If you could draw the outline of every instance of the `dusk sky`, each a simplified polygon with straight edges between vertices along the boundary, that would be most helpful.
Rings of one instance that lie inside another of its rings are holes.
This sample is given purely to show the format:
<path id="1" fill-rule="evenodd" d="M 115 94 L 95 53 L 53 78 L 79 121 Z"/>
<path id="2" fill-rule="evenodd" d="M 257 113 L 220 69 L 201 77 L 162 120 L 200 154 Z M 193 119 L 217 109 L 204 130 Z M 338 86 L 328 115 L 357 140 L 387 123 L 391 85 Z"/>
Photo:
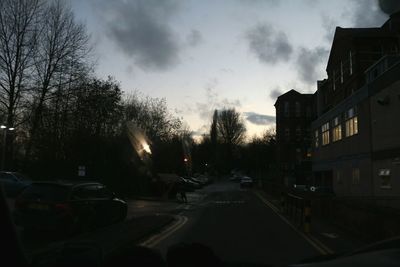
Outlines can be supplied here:
<path id="1" fill-rule="evenodd" d="M 196 135 L 208 131 L 213 110 L 217 108 L 234 107 L 244 114 L 249 135 L 259 134 L 275 123 L 275 110 L 273 104 L 279 94 L 293 88 L 301 92 L 314 92 L 316 88 L 316 80 L 326 78 L 325 69 L 335 27 L 362 27 L 381 26 L 388 17 L 380 9 L 376 0 L 338 0 L 334 1 L 318 0 L 235 0 L 226 1 L 204 0 L 175 1 L 171 0 L 71 0 L 72 6 L 78 20 L 87 25 L 87 29 L 92 38 L 94 53 L 98 63 L 96 72 L 100 77 L 105 78 L 110 75 L 120 82 L 123 90 L 127 93 L 137 90 L 143 94 L 153 97 L 165 98 L 172 112 L 185 120 Z"/>

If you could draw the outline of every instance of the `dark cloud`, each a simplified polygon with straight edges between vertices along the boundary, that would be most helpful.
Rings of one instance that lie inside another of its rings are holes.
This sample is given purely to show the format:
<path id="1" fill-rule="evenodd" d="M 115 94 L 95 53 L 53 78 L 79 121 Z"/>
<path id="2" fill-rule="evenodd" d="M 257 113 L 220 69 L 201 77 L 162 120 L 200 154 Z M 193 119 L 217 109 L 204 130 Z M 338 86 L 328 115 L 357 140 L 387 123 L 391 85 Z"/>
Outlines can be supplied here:
<path id="1" fill-rule="evenodd" d="M 201 32 L 197 30 L 192 30 L 188 36 L 187 37 L 187 44 L 192 47 L 194 47 L 200 44 L 203 40 L 203 38 Z"/>
<path id="2" fill-rule="evenodd" d="M 254 124 L 259 125 L 269 125 L 275 123 L 275 116 L 259 114 L 260 113 L 250 112 L 246 112 L 242 114 L 245 116 L 246 120 Z"/>
<path id="3" fill-rule="evenodd" d="M 398 0 L 379 0 L 379 6 L 382 11 L 387 14 L 392 14 L 400 10 L 400 1 Z"/>
<path id="4" fill-rule="evenodd" d="M 386 14 L 380 9 L 379 4 L 377 0 L 350 0 L 351 8 L 351 12 L 347 15 L 352 17 L 353 23 L 353 27 L 378 27 L 382 25 L 388 18 Z M 390 0 L 386 2 L 391 2 Z"/>
<path id="5" fill-rule="evenodd" d="M 256 55 L 261 62 L 268 64 L 274 64 L 281 61 L 287 61 L 289 60 L 293 50 L 292 46 L 289 42 L 287 36 L 284 32 L 280 31 L 276 31 L 271 25 L 264 23 L 263 24 L 259 24 L 252 28 L 247 31 L 246 36 L 249 43 L 249 47 L 250 51 Z"/>
<path id="6" fill-rule="evenodd" d="M 326 63 L 329 54 L 329 50 L 323 47 L 318 47 L 313 49 L 309 49 L 302 46 L 299 50 L 298 56 L 296 62 L 296 68 L 299 76 L 302 81 L 308 84 L 312 84 L 316 83 L 317 79 L 320 79 L 319 75 L 321 74 L 320 71 L 324 69 L 321 65 L 322 63 Z"/>
<path id="7" fill-rule="evenodd" d="M 282 93 L 281 89 L 278 87 L 274 88 L 270 93 L 269 96 L 272 100 L 276 100 Z"/>
<path id="8" fill-rule="evenodd" d="M 109 0 L 96 1 L 92 0 L 92 4 L 100 17 L 101 21 L 104 23 L 108 38 L 114 42 L 126 56 L 133 58 L 137 66 L 146 70 L 164 70 L 176 64 L 179 60 L 179 43 L 178 38 L 169 25 L 170 18 L 176 13 L 179 8 L 178 2 L 174 0 L 166 0 L 162 1 L 154 0 L 141 0 L 129 1 L 119 0 L 107 1 Z"/>
<path id="9" fill-rule="evenodd" d="M 278 0 L 239 0 L 240 3 L 248 5 L 254 5 L 267 4 L 271 6 L 276 6 L 280 5 L 281 2 Z"/>

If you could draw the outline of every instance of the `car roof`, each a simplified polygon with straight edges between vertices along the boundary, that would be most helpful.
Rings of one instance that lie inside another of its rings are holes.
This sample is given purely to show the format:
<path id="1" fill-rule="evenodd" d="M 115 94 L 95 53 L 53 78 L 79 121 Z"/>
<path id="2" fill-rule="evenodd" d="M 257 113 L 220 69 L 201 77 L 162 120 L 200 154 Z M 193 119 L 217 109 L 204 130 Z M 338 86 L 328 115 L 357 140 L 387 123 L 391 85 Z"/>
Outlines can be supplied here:
<path id="1" fill-rule="evenodd" d="M 35 185 L 46 184 L 63 186 L 70 187 L 76 187 L 86 185 L 102 185 L 101 183 L 94 181 L 85 181 L 79 180 L 81 181 L 62 180 L 59 180 L 55 181 L 36 181 L 32 184 Z"/>

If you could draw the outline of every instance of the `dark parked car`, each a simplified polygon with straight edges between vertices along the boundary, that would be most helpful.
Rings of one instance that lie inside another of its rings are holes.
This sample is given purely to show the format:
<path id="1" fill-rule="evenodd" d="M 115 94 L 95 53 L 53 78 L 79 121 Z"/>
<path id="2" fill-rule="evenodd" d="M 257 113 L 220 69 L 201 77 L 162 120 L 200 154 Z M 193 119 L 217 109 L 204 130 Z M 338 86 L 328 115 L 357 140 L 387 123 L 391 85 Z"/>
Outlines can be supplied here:
<path id="1" fill-rule="evenodd" d="M 102 184 L 94 182 L 34 182 L 22 192 L 16 200 L 15 205 L 15 214 L 16 224 L 21 226 L 26 230 L 42 229 L 59 230 L 69 233 L 86 230 L 96 226 L 102 226 L 122 221 L 127 217 L 127 206 L 126 202 L 118 198 Z"/>
<path id="2" fill-rule="evenodd" d="M 252 178 L 245 176 L 243 177 L 242 177 L 240 181 L 240 185 L 242 188 L 247 187 L 251 187 L 253 186 L 253 182 Z"/>
<path id="3" fill-rule="evenodd" d="M 32 183 L 30 179 L 24 175 L 20 173 L 16 172 L 9 172 L 1 171 L 0 174 L 0 183 L 2 183 L 7 197 L 16 197 L 18 194 Z"/>

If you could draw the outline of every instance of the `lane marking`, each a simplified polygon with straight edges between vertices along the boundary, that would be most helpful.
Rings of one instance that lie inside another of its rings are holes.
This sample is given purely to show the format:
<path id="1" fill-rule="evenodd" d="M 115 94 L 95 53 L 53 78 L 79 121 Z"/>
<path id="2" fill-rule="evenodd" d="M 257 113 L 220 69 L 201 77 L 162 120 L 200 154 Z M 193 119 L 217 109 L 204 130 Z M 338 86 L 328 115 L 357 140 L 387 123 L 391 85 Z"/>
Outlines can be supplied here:
<path id="1" fill-rule="evenodd" d="M 188 220 L 188 218 L 184 216 L 180 215 L 176 215 L 178 216 L 175 216 L 176 220 L 176 222 L 162 232 L 158 234 L 152 236 L 146 240 L 139 244 L 142 246 L 152 248 L 165 239 L 171 235 L 185 225 Z"/>
<path id="2" fill-rule="evenodd" d="M 333 233 L 320 233 L 323 235 L 327 237 L 333 239 L 335 239 L 339 236 L 337 234 Z"/>
<path id="3" fill-rule="evenodd" d="M 306 235 L 306 234 L 300 231 L 288 220 L 282 215 L 280 213 L 278 208 L 277 208 L 262 196 L 259 192 L 253 191 L 259 198 L 262 202 L 272 209 L 275 214 L 277 215 L 286 223 L 297 233 L 302 237 L 321 254 L 324 255 L 334 254 L 334 251 L 329 248 L 314 237 L 310 235 Z"/>

